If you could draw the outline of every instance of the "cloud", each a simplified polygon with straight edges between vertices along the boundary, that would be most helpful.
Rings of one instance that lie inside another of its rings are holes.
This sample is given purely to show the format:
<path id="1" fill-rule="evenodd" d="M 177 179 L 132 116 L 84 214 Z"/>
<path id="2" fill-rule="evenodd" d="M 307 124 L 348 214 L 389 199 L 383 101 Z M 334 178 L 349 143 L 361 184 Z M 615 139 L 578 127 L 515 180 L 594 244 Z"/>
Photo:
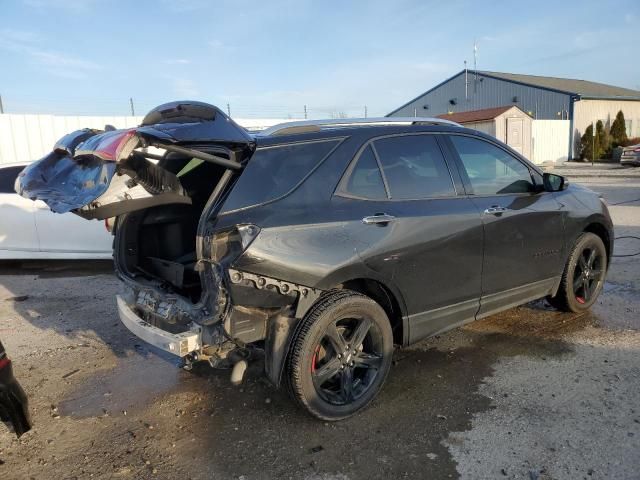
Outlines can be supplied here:
<path id="1" fill-rule="evenodd" d="M 175 59 L 167 59 L 162 62 L 168 65 L 186 65 L 191 63 L 191 60 L 183 58 L 179 58 Z"/>
<path id="2" fill-rule="evenodd" d="M 212 39 L 207 42 L 207 44 L 210 48 L 211 49 L 218 52 L 228 52 L 234 50 L 234 47 L 221 41 L 221 40 L 216 39 Z"/>
<path id="3" fill-rule="evenodd" d="M 175 95 L 183 99 L 196 97 L 200 94 L 196 85 L 191 79 L 179 77 L 177 78 L 172 78 L 172 85 Z"/>
<path id="4" fill-rule="evenodd" d="M 162 0 L 162 4 L 168 9 L 174 12 L 189 12 L 202 9 L 210 6 L 210 3 L 205 0 Z"/>
<path id="5" fill-rule="evenodd" d="M 25 31 L 19 31 L 7 29 L 0 30 L 0 49 L 10 52 L 16 53 L 26 58 L 30 63 L 52 75 L 72 79 L 79 79 L 86 78 L 90 72 L 102 69 L 102 65 L 64 53 L 46 49 L 40 47 L 41 39 L 36 33 Z"/>
<path id="6" fill-rule="evenodd" d="M 102 0 L 23 0 L 24 4 L 34 9 L 42 11 L 48 9 L 59 9 L 74 13 L 82 13 L 89 12 L 96 3 Z"/>
<path id="7" fill-rule="evenodd" d="M 264 117 L 285 118 L 289 115 L 300 119 L 304 114 L 304 106 L 306 104 L 309 118 L 327 118 L 344 113 L 349 116 L 364 116 L 364 105 L 368 105 L 368 116 L 382 116 L 461 69 L 449 64 L 428 61 L 416 62 L 409 58 L 403 59 L 387 56 L 323 69 L 322 74 L 317 76 L 315 80 L 305 82 L 303 88 L 279 89 L 252 91 L 227 90 L 216 95 L 214 102 L 230 102 L 232 114 L 237 117 Z"/>

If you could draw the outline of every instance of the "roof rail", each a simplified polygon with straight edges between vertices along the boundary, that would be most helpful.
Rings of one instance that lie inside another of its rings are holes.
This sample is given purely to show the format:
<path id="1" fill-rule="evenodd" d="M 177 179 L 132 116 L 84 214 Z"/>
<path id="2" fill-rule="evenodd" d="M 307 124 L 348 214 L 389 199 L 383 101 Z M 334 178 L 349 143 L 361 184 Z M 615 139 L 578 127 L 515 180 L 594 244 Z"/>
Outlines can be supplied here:
<path id="1" fill-rule="evenodd" d="M 265 136 L 282 135 L 296 133 L 304 133 L 318 131 L 323 127 L 340 127 L 361 126 L 384 125 L 401 125 L 405 124 L 414 125 L 438 125 L 463 126 L 450 120 L 428 117 L 381 117 L 379 118 L 357 118 L 341 119 L 311 120 L 287 122 L 275 125 L 268 128 L 257 133 L 258 136 Z"/>

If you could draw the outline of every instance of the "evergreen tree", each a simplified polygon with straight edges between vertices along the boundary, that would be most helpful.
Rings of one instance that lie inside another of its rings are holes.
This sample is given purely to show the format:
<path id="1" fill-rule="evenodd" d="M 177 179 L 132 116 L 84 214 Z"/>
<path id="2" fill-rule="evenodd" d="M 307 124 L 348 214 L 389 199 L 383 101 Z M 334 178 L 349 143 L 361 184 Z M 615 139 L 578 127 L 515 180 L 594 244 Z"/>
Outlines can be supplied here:
<path id="1" fill-rule="evenodd" d="M 595 158 L 596 160 L 604 157 L 606 151 L 608 146 L 608 141 L 603 122 L 599 119 L 596 123 L 596 128 L 595 149 L 596 147 Z"/>
<path id="2" fill-rule="evenodd" d="M 611 126 L 610 133 L 611 139 L 614 147 L 618 146 L 623 143 L 627 141 L 627 137 L 625 120 L 623 112 L 619 111 L 617 114 L 615 119 Z"/>
<path id="3" fill-rule="evenodd" d="M 593 124 L 590 124 L 586 129 L 580 140 L 580 159 L 588 161 L 593 158 L 592 153 L 593 138 L 592 140 L 593 132 Z"/>

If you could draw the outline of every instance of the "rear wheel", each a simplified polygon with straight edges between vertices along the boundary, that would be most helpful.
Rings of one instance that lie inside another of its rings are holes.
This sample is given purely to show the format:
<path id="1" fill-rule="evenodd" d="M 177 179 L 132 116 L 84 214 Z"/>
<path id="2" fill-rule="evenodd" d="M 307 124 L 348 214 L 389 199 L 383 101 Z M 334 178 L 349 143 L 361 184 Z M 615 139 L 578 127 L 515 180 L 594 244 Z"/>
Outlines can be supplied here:
<path id="1" fill-rule="evenodd" d="M 607 265 L 607 255 L 605 247 L 600 237 L 592 233 L 583 233 L 578 239 L 570 255 L 564 271 L 559 289 L 555 297 L 547 297 L 548 302 L 557 309 L 570 312 L 580 312 L 586 310 L 595 302 L 603 287 Z"/>
<path id="2" fill-rule="evenodd" d="M 348 290 L 335 290 L 323 296 L 304 318 L 294 336 L 288 362 L 288 377 L 290 392 L 294 399 L 313 416 L 325 420 L 340 420 L 352 415 L 369 404 L 381 388 L 390 368 L 393 350 L 393 335 L 388 318 L 381 306 L 368 297 Z"/>

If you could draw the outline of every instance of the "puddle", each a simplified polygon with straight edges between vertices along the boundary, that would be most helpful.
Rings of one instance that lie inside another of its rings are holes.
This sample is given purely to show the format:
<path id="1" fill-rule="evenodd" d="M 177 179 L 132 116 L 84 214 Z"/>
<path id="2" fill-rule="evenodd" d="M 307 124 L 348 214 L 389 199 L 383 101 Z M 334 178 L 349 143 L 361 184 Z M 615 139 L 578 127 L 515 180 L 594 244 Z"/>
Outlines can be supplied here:
<path id="1" fill-rule="evenodd" d="M 144 407 L 162 395 L 177 388 L 185 380 L 191 376 L 166 359 L 153 353 L 146 356 L 134 355 L 121 360 L 115 368 L 109 371 L 98 373 L 81 384 L 57 405 L 61 415 L 83 418 L 115 414 L 119 415 L 126 411 Z"/>
<path id="2" fill-rule="evenodd" d="M 601 322 L 598 316 L 589 311 L 581 313 L 572 313 L 560 312 L 552 308 L 543 299 L 486 318 L 472 323 L 464 327 L 465 330 L 480 333 L 498 333 L 516 337 L 524 337 L 532 339 L 562 340 L 563 337 L 590 327 L 599 326 Z"/>

